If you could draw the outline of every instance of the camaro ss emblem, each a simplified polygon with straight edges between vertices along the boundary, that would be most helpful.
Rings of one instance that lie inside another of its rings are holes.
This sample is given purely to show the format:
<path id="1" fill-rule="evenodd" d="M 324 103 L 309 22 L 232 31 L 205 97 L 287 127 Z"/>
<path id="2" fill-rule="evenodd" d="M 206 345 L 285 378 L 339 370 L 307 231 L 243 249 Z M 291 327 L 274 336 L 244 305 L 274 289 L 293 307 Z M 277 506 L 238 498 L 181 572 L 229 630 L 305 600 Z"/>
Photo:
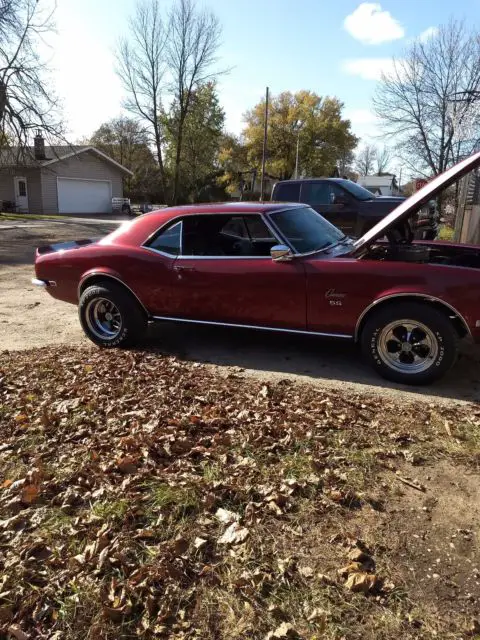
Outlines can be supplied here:
<path id="1" fill-rule="evenodd" d="M 338 292 L 334 289 L 330 289 L 325 292 L 325 297 L 329 302 L 330 306 L 343 306 L 343 301 L 346 297 L 347 293 Z"/>

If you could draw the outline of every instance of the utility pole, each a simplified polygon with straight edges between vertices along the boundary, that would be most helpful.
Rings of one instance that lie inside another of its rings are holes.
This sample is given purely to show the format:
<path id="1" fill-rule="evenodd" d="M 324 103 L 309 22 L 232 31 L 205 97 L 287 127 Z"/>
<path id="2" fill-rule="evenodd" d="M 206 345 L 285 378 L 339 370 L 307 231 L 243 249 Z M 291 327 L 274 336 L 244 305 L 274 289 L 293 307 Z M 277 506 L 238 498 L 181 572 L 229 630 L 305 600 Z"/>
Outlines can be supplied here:
<path id="1" fill-rule="evenodd" d="M 260 201 L 263 202 L 264 198 L 265 182 L 265 166 L 267 150 L 267 139 L 268 121 L 269 99 L 269 88 L 266 87 L 265 109 L 264 124 L 264 134 L 263 145 L 262 162 L 261 185 Z"/>
<path id="2" fill-rule="evenodd" d="M 295 171 L 295 179 L 298 179 L 298 174 L 299 154 L 299 145 L 300 129 L 297 134 L 296 152 Z"/>

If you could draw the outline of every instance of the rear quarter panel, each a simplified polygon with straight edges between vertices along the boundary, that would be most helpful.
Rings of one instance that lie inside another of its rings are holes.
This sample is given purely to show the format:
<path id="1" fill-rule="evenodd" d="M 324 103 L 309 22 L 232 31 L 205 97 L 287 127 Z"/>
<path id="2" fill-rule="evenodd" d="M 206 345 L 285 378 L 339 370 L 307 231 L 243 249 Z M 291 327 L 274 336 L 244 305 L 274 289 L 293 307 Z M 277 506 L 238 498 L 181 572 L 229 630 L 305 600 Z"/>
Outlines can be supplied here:
<path id="1" fill-rule="evenodd" d="M 353 335 L 358 320 L 365 309 L 373 302 L 385 297 L 406 294 L 417 294 L 442 300 L 457 310 L 466 321 L 474 337 L 480 337 L 480 331 L 475 328 L 475 321 L 480 318 L 480 271 L 470 268 L 395 262 L 386 262 L 348 258 L 310 260 L 306 263 L 307 283 L 307 322 L 310 330 Z"/>
<path id="2" fill-rule="evenodd" d="M 67 251 L 62 254 L 51 254 L 38 259 L 36 265 L 37 278 L 55 280 L 57 286 L 48 288 L 49 293 L 55 298 L 74 304 L 78 304 L 78 286 L 88 276 L 98 274 L 110 275 L 124 282 L 136 295 L 148 311 L 152 297 L 163 295 L 162 284 L 167 282 L 173 260 L 160 260 L 157 254 L 139 247 L 129 247 L 114 245 L 95 245 L 88 249 L 83 249 Z M 164 295 L 168 295 L 167 287 Z"/>
<path id="3" fill-rule="evenodd" d="M 156 255 L 140 247 L 162 224 L 169 220 L 168 209 L 160 212 L 146 215 L 123 225 L 97 243 L 81 248 L 55 252 L 37 256 L 35 263 L 36 278 L 56 281 L 56 287 L 48 287 L 48 291 L 54 298 L 74 304 L 78 304 L 78 287 L 83 278 L 89 274 L 104 273 L 118 278 L 133 290 L 147 308 L 151 286 L 161 280 L 162 269 L 167 269 L 167 262 L 161 263 Z M 153 272 L 157 276 L 153 282 Z"/>

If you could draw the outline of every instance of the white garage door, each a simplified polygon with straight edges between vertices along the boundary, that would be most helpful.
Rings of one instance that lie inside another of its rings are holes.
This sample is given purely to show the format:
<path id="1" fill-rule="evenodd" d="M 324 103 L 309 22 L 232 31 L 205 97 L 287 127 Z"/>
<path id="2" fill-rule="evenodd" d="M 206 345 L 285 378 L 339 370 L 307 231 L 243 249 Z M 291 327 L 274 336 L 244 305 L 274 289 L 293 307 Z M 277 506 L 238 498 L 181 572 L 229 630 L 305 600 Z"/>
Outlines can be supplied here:
<path id="1" fill-rule="evenodd" d="M 58 203 L 59 213 L 111 213 L 111 185 L 109 181 L 85 180 L 81 180 L 66 178 L 58 178 L 57 182 L 58 194 Z"/>

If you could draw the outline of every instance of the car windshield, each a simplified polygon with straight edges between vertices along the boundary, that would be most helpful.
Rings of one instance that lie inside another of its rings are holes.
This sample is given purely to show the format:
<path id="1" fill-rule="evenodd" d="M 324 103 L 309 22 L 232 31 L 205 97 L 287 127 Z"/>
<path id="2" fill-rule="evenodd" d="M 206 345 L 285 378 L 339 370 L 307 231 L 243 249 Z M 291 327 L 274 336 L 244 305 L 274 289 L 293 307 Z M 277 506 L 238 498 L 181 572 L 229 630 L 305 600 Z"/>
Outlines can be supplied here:
<path id="1" fill-rule="evenodd" d="M 375 195 L 363 187 L 349 180 L 343 180 L 340 185 L 356 198 L 360 200 L 370 200 L 374 199 Z"/>
<path id="2" fill-rule="evenodd" d="M 346 236 L 338 229 L 319 214 L 309 207 L 299 207 L 271 213 L 270 217 L 272 221 L 283 235 L 297 252 L 302 254 L 324 249 L 333 245 L 343 240 Z"/>

